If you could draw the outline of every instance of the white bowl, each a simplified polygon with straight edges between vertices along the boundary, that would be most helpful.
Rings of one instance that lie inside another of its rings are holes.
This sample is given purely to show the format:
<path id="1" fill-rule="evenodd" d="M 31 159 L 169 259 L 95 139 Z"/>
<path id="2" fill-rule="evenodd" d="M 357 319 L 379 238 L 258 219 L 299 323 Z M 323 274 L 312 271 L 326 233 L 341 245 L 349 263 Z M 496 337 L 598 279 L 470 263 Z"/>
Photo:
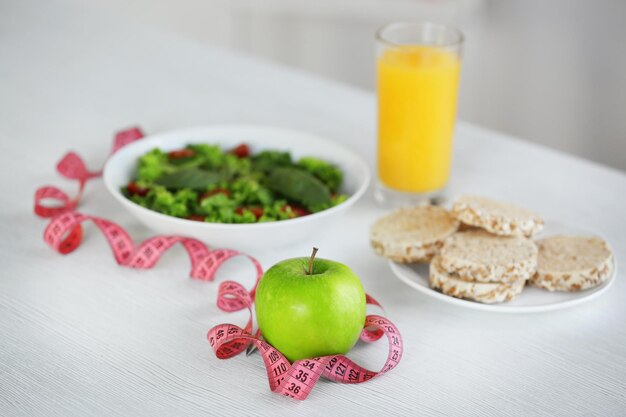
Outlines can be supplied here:
<path id="1" fill-rule="evenodd" d="M 124 207 L 142 223 L 160 233 L 193 237 L 217 247 L 231 248 L 246 251 L 287 245 L 298 241 L 301 236 L 308 236 L 326 229 L 352 206 L 364 193 L 369 185 L 370 173 L 366 163 L 351 151 L 333 142 L 308 133 L 266 126 L 238 125 L 220 125 L 179 130 L 149 136 L 128 145 L 116 152 L 107 162 L 104 168 L 103 177 L 107 189 Z M 317 157 L 337 165 L 342 169 L 345 177 L 340 191 L 350 196 L 344 203 L 320 212 L 297 218 L 275 222 L 244 224 L 205 223 L 168 216 L 145 208 L 126 198 L 119 190 L 133 178 L 138 158 L 150 150 L 157 147 L 165 151 L 177 149 L 191 143 L 220 144 L 225 150 L 241 143 L 248 143 L 253 153 L 263 150 L 274 150 L 289 151 L 295 159 L 305 156 Z"/>

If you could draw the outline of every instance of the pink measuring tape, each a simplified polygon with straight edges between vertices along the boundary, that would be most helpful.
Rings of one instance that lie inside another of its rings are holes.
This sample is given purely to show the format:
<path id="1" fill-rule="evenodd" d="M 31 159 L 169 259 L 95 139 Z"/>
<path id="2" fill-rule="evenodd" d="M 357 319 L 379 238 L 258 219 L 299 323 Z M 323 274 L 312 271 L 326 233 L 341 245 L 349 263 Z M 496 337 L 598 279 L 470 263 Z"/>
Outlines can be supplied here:
<path id="1" fill-rule="evenodd" d="M 63 191 L 53 186 L 43 186 L 36 191 L 34 210 L 39 217 L 52 218 L 44 231 L 44 241 L 60 254 L 72 253 L 81 244 L 83 233 L 82 225 L 86 220 L 94 223 L 102 233 L 112 250 L 116 262 L 122 266 L 141 269 L 151 269 L 167 250 L 179 242 L 184 247 L 191 261 L 190 277 L 197 279 L 212 281 L 219 267 L 234 256 L 243 256 L 250 260 L 255 267 L 257 276 L 253 288 L 249 291 L 236 281 L 223 281 L 218 288 L 217 305 L 222 311 L 231 312 L 248 309 L 250 316 L 244 328 L 231 324 L 219 324 L 208 331 L 207 338 L 216 356 L 220 359 L 227 359 L 239 354 L 253 343 L 261 353 L 267 372 L 270 388 L 274 392 L 301 400 L 306 398 L 320 377 L 342 383 L 361 383 L 387 372 L 397 366 L 402 356 L 403 348 L 401 335 L 395 325 L 384 317 L 377 315 L 367 315 L 360 338 L 366 342 L 374 342 L 386 335 L 389 345 L 387 360 L 380 371 L 367 370 L 343 355 L 333 355 L 296 361 L 292 364 L 276 349 L 260 338 L 260 331 L 253 332 L 252 311 L 256 287 L 263 274 L 261 264 L 253 257 L 231 249 L 210 250 L 204 243 L 196 239 L 179 236 L 154 236 L 136 246 L 129 234 L 120 226 L 108 220 L 75 212 L 87 180 L 101 176 L 101 171 L 89 172 L 81 158 L 72 152 L 65 155 L 57 165 L 57 171 L 66 178 L 80 181 L 77 197 L 71 198 Z M 116 134 L 112 153 L 144 136 L 140 129 L 132 128 Z M 375 299 L 367 294 L 366 303 L 382 307 Z M 52 199 L 58 202 L 57 206 L 49 207 L 44 204 L 45 199 Z"/>

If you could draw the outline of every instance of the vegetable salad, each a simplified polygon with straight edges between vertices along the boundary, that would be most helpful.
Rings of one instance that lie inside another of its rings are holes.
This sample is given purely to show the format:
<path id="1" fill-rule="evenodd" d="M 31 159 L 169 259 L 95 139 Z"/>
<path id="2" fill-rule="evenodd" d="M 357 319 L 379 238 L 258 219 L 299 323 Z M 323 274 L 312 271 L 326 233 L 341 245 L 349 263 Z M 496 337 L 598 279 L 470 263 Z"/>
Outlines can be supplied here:
<path id="1" fill-rule="evenodd" d="M 146 208 L 171 216 L 198 221 L 224 223 L 251 223 L 283 220 L 303 216 L 330 208 L 346 200 L 347 196 L 338 192 L 344 175 L 338 167 L 314 157 L 304 157 L 295 161 L 288 152 L 268 150 L 253 154 L 245 143 L 226 151 L 217 145 L 193 144 L 178 150 L 167 152 L 155 148 L 138 159 L 136 178 L 121 189 L 122 193 L 130 200 Z"/>

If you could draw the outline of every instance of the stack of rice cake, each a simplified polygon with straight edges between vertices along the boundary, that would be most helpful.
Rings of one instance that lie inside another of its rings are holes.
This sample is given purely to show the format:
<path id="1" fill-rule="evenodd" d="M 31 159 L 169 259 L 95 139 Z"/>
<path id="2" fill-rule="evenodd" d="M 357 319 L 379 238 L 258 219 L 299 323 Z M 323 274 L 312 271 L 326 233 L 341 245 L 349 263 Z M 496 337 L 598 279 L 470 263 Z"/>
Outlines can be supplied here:
<path id="1" fill-rule="evenodd" d="M 526 283 L 552 291 L 577 291 L 587 289 L 600 284 L 611 275 L 613 268 L 613 258 L 608 244 L 598 237 L 578 236 L 552 236 L 535 242 L 530 239 L 542 230 L 544 222 L 540 216 L 521 207 L 478 196 L 463 196 L 455 201 L 451 211 L 438 207 L 429 206 L 398 210 L 378 220 L 371 228 L 371 243 L 378 254 L 400 263 L 430 262 L 429 282 L 431 287 L 451 296 L 487 303 L 497 303 L 511 300 L 521 293 Z"/>

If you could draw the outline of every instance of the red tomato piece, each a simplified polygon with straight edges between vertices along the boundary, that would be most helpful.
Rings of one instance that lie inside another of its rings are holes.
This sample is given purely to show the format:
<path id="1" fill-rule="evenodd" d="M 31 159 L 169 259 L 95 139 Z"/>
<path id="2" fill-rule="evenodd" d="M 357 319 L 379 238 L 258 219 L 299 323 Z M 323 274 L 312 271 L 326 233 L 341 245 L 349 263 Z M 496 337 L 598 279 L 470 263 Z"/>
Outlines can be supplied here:
<path id="1" fill-rule="evenodd" d="M 230 153 L 233 154 L 239 158 L 244 158 L 249 156 L 250 154 L 250 150 L 248 145 L 246 144 L 240 144 L 231 150 Z"/>
<path id="2" fill-rule="evenodd" d="M 219 194 L 223 194 L 229 197 L 231 196 L 231 192 L 227 189 L 223 188 L 217 188 L 215 189 L 204 193 L 199 196 L 198 201 L 201 201 L 206 198 Z"/>
<path id="3" fill-rule="evenodd" d="M 172 160 L 176 159 L 189 158 L 194 156 L 195 152 L 191 149 L 180 149 L 178 150 L 172 151 L 168 153 L 168 159 Z"/>
<path id="4" fill-rule="evenodd" d="M 237 207 L 235 211 L 237 214 L 242 215 L 245 209 L 249 211 L 254 215 L 257 220 L 261 217 L 262 217 L 264 213 L 264 209 L 261 207 Z"/>
<path id="5" fill-rule="evenodd" d="M 193 214 L 188 216 L 187 215 L 186 219 L 194 221 L 197 221 L 204 222 L 205 218 L 204 216 L 195 214 Z"/>
<path id="6" fill-rule="evenodd" d="M 149 188 L 141 187 L 134 182 L 130 182 L 127 186 L 127 188 L 128 192 L 132 195 L 138 195 L 142 197 L 146 196 L 149 191 Z"/>
<path id="7" fill-rule="evenodd" d="M 291 211 L 294 213 L 295 217 L 300 217 L 305 216 L 311 214 L 311 212 L 307 209 L 301 206 L 294 204 L 289 204 L 291 205 L 287 205 L 283 206 L 283 211 L 287 211 L 288 208 L 291 208 Z"/>

